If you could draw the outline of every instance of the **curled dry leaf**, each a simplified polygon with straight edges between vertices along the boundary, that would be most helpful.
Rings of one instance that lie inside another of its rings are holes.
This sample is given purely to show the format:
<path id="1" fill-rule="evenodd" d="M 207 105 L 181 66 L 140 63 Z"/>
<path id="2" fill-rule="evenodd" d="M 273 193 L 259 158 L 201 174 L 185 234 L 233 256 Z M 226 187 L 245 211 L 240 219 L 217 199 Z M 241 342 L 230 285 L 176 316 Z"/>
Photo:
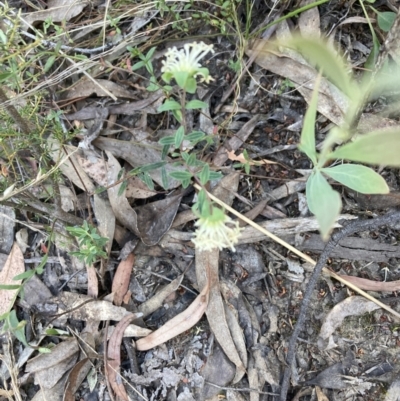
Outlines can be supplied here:
<path id="1" fill-rule="evenodd" d="M 139 339 L 136 343 L 137 350 L 142 351 L 148 350 L 166 342 L 167 341 L 188 330 L 191 328 L 200 320 L 207 308 L 209 295 L 209 284 L 207 283 L 201 292 L 187 309 L 173 318 L 160 328 L 145 338 Z"/>
<path id="2" fill-rule="evenodd" d="M 142 316 L 140 313 L 138 314 L 130 314 L 126 316 L 119 322 L 114 331 L 109 341 L 107 353 L 108 357 L 107 360 L 106 373 L 111 386 L 118 397 L 125 401 L 129 401 L 127 394 L 120 375 L 120 368 L 121 360 L 120 349 L 123 336 L 125 330 L 129 325 L 132 320 Z"/>
<path id="3" fill-rule="evenodd" d="M 128 290 L 129 286 L 132 269 L 135 261 L 135 255 L 131 252 L 126 259 L 121 261 L 117 269 L 112 285 L 112 291 L 114 294 L 114 303 L 119 306 L 122 304 L 124 297 Z"/>

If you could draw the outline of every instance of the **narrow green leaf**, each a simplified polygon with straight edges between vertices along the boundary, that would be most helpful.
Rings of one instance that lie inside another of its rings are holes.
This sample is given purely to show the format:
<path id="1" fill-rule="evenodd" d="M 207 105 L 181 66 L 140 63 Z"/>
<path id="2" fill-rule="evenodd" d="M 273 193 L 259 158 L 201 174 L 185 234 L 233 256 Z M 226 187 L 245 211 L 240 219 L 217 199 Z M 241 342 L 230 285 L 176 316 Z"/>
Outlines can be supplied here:
<path id="1" fill-rule="evenodd" d="M 146 172 L 154 170 L 162 167 L 165 166 L 166 162 L 164 161 L 160 162 L 158 162 L 150 164 L 143 166 L 140 168 L 141 172 Z"/>
<path id="2" fill-rule="evenodd" d="M 152 180 L 152 179 L 148 173 L 143 173 L 139 175 L 140 179 L 145 183 L 150 190 L 154 190 L 154 184 Z"/>
<path id="3" fill-rule="evenodd" d="M 21 285 L 12 285 L 0 284 L 0 290 L 16 290 L 21 288 Z"/>
<path id="4" fill-rule="evenodd" d="M 166 101 L 158 108 L 159 113 L 160 112 L 167 111 L 179 110 L 181 109 L 181 105 L 176 101 L 171 99 Z"/>
<path id="5" fill-rule="evenodd" d="M 182 142 L 184 137 L 184 127 L 182 126 L 180 126 L 176 132 L 174 136 L 174 142 L 175 148 L 180 148 Z"/>
<path id="6" fill-rule="evenodd" d="M 190 109 L 201 109 L 209 107 L 207 106 L 209 105 L 205 102 L 195 99 L 190 101 L 186 104 L 185 108 L 189 110 Z"/>
<path id="7" fill-rule="evenodd" d="M 221 178 L 222 178 L 222 173 L 218 172 L 211 171 L 210 174 L 210 178 L 208 179 L 213 180 L 217 180 Z"/>
<path id="8" fill-rule="evenodd" d="M 181 110 L 172 110 L 172 113 L 174 117 L 175 117 L 177 121 L 181 123 L 182 121 L 182 114 Z"/>
<path id="9" fill-rule="evenodd" d="M 165 137 L 164 137 L 159 140 L 159 144 L 164 145 L 162 146 L 169 145 L 173 145 L 175 141 L 175 140 L 174 136 L 167 136 Z"/>
<path id="10" fill-rule="evenodd" d="M 46 63 L 44 67 L 44 71 L 45 73 L 49 71 L 49 70 L 53 65 L 56 59 L 56 57 L 57 56 L 54 55 L 50 56 Z"/>
<path id="11" fill-rule="evenodd" d="M 199 131 L 194 131 L 189 134 L 185 136 L 185 140 L 186 139 L 193 143 L 197 143 L 197 142 L 202 140 L 205 136 L 205 135 L 203 132 Z"/>
<path id="12" fill-rule="evenodd" d="M 186 164 L 191 167 L 193 167 L 197 165 L 198 164 L 198 160 L 196 159 L 196 155 L 193 153 L 191 154 L 190 155 L 186 161 Z"/>
<path id="13" fill-rule="evenodd" d="M 385 194 L 389 193 L 389 187 L 383 178 L 371 168 L 362 165 L 346 164 L 336 166 L 322 169 L 325 174 L 344 185 L 360 193 L 367 194 Z"/>
<path id="14" fill-rule="evenodd" d="M 209 165 L 206 163 L 203 168 L 199 175 L 199 178 L 202 185 L 205 185 L 209 180 L 210 176 L 210 172 Z"/>
<path id="15" fill-rule="evenodd" d="M 400 130 L 397 128 L 391 128 L 373 132 L 359 136 L 352 142 L 346 144 L 336 149 L 330 156 L 331 159 L 345 159 L 358 162 L 396 167 L 400 167 Z"/>
<path id="16" fill-rule="evenodd" d="M 168 189 L 169 185 L 169 182 L 167 172 L 165 167 L 166 166 L 162 167 L 161 171 L 162 183 L 163 187 L 165 190 Z"/>
<path id="17" fill-rule="evenodd" d="M 181 181 L 189 179 L 189 181 L 192 177 L 192 174 L 188 172 L 184 171 L 177 171 L 173 172 L 170 172 L 169 175 L 173 178 L 178 180 Z"/>
<path id="18" fill-rule="evenodd" d="M 317 163 L 317 156 L 315 144 L 315 126 L 317 109 L 318 99 L 318 93 L 320 84 L 321 74 L 319 74 L 315 83 L 313 92 L 312 97 L 305 115 L 301 134 L 301 138 L 299 146 L 299 150 L 305 153 L 313 163 L 315 166 Z"/>
<path id="19" fill-rule="evenodd" d="M 184 189 L 188 187 L 190 184 L 191 180 L 189 179 L 186 179 L 182 180 L 182 186 Z"/>
<path id="20" fill-rule="evenodd" d="M 164 145 L 162 150 L 161 157 L 162 160 L 165 160 L 167 156 L 169 151 L 170 145 Z"/>
<path id="21" fill-rule="evenodd" d="M 144 61 L 140 61 L 136 63 L 131 67 L 132 72 L 133 71 L 137 70 L 141 68 L 145 65 Z"/>
<path id="22" fill-rule="evenodd" d="M 28 270 L 18 275 L 14 277 L 13 276 L 13 280 L 17 281 L 18 280 L 28 279 L 34 276 L 35 274 L 35 270 Z"/>
<path id="23" fill-rule="evenodd" d="M 146 55 L 146 59 L 149 60 L 150 60 L 154 53 L 156 49 L 156 47 L 152 47 L 148 52 Z"/>
<path id="24" fill-rule="evenodd" d="M 3 73 L 1 74 L 0 75 L 0 82 L 6 81 L 7 80 L 15 74 L 13 73 Z"/>
<path id="25" fill-rule="evenodd" d="M 334 224 L 339 214 L 342 207 L 340 196 L 336 191 L 334 191 L 327 181 L 319 171 L 314 171 L 307 181 L 306 188 L 306 196 L 309 210 L 315 215 L 319 224 L 321 236 L 322 236 L 323 240 L 327 240 Z"/>
<path id="26" fill-rule="evenodd" d="M 127 181 L 123 181 L 120 186 L 118 192 L 117 197 L 118 195 L 118 197 L 123 195 L 126 189 L 127 185 Z"/>

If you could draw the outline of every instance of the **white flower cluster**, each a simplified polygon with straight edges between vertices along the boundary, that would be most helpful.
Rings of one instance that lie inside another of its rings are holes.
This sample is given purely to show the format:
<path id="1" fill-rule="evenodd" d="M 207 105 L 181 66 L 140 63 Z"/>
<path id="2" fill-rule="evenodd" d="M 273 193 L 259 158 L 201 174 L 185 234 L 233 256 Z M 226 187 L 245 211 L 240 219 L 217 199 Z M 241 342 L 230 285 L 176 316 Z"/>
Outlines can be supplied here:
<path id="1" fill-rule="evenodd" d="M 241 229 L 238 222 L 234 221 L 221 210 L 219 209 L 214 209 L 213 215 L 206 218 L 200 217 L 195 224 L 198 227 L 194 234 L 195 238 L 192 241 L 198 249 L 207 251 L 218 247 L 221 251 L 224 248 L 228 248 L 235 252 L 234 245 L 238 242 Z"/>
<path id="2" fill-rule="evenodd" d="M 190 77 L 195 77 L 200 76 L 202 81 L 208 83 L 213 79 L 209 76 L 207 68 L 203 68 L 199 62 L 206 54 L 210 52 L 214 53 L 213 47 L 212 45 L 208 45 L 203 42 L 199 43 L 195 42 L 193 43 L 185 44 L 183 49 L 179 50 L 175 47 L 168 49 L 166 56 L 166 60 L 162 60 L 163 66 L 160 71 L 171 76 L 178 72 L 187 72 Z"/>

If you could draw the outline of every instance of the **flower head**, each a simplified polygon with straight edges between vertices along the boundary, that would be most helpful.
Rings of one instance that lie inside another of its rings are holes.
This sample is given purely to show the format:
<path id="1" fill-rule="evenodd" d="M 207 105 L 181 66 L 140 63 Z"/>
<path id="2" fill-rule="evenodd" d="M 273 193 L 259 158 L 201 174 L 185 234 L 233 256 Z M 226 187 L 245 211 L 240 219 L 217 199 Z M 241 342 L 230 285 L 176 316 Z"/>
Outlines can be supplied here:
<path id="1" fill-rule="evenodd" d="M 163 72 L 163 78 L 165 82 L 170 83 L 171 78 L 175 78 L 178 84 L 181 88 L 188 89 L 187 86 L 191 89 L 193 85 L 195 86 L 195 77 L 201 77 L 201 81 L 209 83 L 212 79 L 207 68 L 202 67 L 199 61 L 209 52 L 214 52 L 212 45 L 208 45 L 202 42 L 199 43 L 195 42 L 189 44 L 185 44 L 183 49 L 179 50 L 175 47 L 169 48 L 166 54 L 166 60 L 162 60 L 163 66 L 160 71 Z M 190 89 L 189 92 L 193 92 Z"/>
<path id="2" fill-rule="evenodd" d="M 218 247 L 221 251 L 224 248 L 229 248 L 233 251 L 235 251 L 234 245 L 237 243 L 239 238 L 241 229 L 237 221 L 233 221 L 230 217 L 225 214 L 223 210 L 213 207 L 212 210 L 212 214 L 207 217 L 200 217 L 195 224 L 198 228 L 195 232 L 195 238 L 191 240 L 195 245 L 195 246 L 201 250 L 210 250 Z"/>

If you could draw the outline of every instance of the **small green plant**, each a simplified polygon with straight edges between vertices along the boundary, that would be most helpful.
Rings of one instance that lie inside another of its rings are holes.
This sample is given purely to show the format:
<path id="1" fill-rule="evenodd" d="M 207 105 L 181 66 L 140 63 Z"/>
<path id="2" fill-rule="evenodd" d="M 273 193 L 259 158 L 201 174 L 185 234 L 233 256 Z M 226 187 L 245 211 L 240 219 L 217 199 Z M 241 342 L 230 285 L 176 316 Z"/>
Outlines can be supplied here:
<path id="1" fill-rule="evenodd" d="M 360 84 L 348 74 L 348 68 L 345 64 L 324 41 L 315 39 L 297 38 L 286 42 L 289 47 L 293 47 L 304 54 L 311 63 L 315 64 L 348 98 L 348 107 L 342 126 L 333 128 L 328 134 L 323 143 L 320 152 L 316 151 L 315 134 L 315 126 L 319 85 L 322 74 L 318 77 L 308 109 L 305 115 L 299 148 L 307 155 L 314 165 L 312 172 L 307 181 L 306 188 L 306 195 L 309 209 L 316 217 L 319 223 L 321 236 L 326 240 L 342 207 L 341 197 L 328 182 L 327 177 L 356 191 L 365 194 L 384 194 L 389 192 L 389 188 L 384 179 L 372 169 L 363 165 L 343 162 L 344 160 L 361 163 L 396 167 L 400 167 L 400 131 L 397 127 L 380 129 L 368 133 L 355 135 L 353 127 L 359 112 L 372 94 L 377 90 L 381 91 L 400 84 L 400 80 L 391 75 L 389 77 L 384 67 L 372 80 L 370 71 L 363 77 Z"/>
<path id="2" fill-rule="evenodd" d="M 70 254 L 77 257 L 88 265 L 90 265 L 97 261 L 100 258 L 106 258 L 107 254 L 103 249 L 107 242 L 108 242 L 108 238 L 102 237 L 98 234 L 96 227 L 91 227 L 85 220 L 81 227 L 66 227 L 66 230 L 72 235 L 77 238 L 80 250 L 72 252 Z"/>

